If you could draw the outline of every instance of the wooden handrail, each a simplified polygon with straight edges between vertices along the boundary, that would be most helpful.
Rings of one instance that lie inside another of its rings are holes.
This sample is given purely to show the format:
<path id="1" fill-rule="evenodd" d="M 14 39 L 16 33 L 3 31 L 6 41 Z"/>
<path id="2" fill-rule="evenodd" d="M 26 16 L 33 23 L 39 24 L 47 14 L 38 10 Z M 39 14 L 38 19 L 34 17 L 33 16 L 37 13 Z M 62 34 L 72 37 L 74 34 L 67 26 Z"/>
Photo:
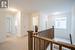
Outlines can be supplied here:
<path id="1" fill-rule="evenodd" d="M 54 27 L 51 28 L 49 29 L 38 32 L 36 30 L 34 33 L 33 31 L 28 31 L 28 50 L 35 50 L 35 48 L 38 48 L 36 50 L 46 50 L 49 44 L 49 42 L 45 41 L 41 43 L 41 39 L 40 39 L 39 40 L 34 37 L 32 35 L 38 35 L 44 37 L 50 38 L 53 39 L 54 38 Z M 35 29 L 38 30 L 38 29 Z M 40 46 L 40 45 L 42 45 Z M 39 45 L 38 44 L 39 44 Z M 42 47 L 41 47 L 42 46 Z M 38 49 L 39 48 L 39 49 Z"/>
<path id="2" fill-rule="evenodd" d="M 53 28 L 42 31 L 38 32 L 28 31 L 28 50 L 46 50 L 50 43 L 50 50 L 53 50 L 53 44 L 55 44 L 59 46 L 59 50 L 60 50 L 64 49 L 61 47 L 69 48 L 67 49 L 75 50 L 75 45 L 69 44 L 70 43 L 65 43 L 60 41 L 56 41 L 52 38 L 54 38 L 54 26 Z"/>
<path id="3" fill-rule="evenodd" d="M 33 36 L 33 37 L 43 40 L 50 42 L 54 44 L 62 46 L 70 49 L 75 50 L 75 45 L 72 45 L 68 43 L 65 43 L 60 41 L 56 41 L 53 39 L 51 39 L 47 38 L 34 35 Z"/>
<path id="4" fill-rule="evenodd" d="M 38 35 L 43 37 L 51 38 L 52 39 L 54 38 L 54 27 L 46 30 L 44 30 L 39 32 L 28 31 L 28 50 L 35 50 L 36 47 L 37 47 L 37 49 L 36 50 L 39 50 L 40 49 L 40 50 L 46 50 L 49 44 L 49 42 L 45 41 L 41 43 L 38 43 L 41 42 L 41 39 L 39 40 L 34 37 L 33 37 L 33 35 Z M 40 47 L 40 45 L 43 47 Z M 40 45 L 37 44 L 40 44 Z M 40 48 L 38 49 L 38 48 Z M 38 41 L 39 41 L 39 42 Z M 44 48 L 45 47 L 45 48 Z"/>

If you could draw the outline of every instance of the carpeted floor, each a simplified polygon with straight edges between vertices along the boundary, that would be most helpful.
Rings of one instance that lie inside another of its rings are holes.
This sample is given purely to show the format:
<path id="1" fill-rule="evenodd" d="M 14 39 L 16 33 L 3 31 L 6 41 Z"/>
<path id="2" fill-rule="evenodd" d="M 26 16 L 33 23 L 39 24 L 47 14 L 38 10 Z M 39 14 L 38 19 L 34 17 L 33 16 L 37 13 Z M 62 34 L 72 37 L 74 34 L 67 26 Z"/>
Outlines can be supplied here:
<path id="1" fill-rule="evenodd" d="M 0 50 L 28 50 L 28 42 L 27 38 L 29 37 L 22 37 L 20 38 L 9 38 L 8 41 L 0 44 Z"/>

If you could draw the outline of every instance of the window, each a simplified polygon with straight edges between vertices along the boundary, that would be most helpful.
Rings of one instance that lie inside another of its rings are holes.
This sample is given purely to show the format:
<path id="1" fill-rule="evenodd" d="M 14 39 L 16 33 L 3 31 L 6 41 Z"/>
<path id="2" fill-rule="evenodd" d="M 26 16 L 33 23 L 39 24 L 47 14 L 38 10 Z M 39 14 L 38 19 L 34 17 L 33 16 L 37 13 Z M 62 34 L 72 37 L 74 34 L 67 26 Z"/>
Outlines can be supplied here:
<path id="1" fill-rule="evenodd" d="M 66 25 L 67 19 L 66 17 L 56 17 L 55 20 L 55 28 L 66 29 Z"/>

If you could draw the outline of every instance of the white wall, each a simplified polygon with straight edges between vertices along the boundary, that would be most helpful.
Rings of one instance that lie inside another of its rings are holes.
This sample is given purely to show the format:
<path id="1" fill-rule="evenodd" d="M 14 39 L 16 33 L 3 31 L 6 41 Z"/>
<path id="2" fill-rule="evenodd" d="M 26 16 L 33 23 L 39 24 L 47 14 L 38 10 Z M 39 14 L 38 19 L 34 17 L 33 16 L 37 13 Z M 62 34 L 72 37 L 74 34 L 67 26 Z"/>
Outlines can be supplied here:
<path id="1" fill-rule="evenodd" d="M 71 24 L 72 28 L 72 38 L 74 45 L 75 43 L 75 6 L 74 4 L 72 11 L 72 26 Z"/>
<path id="2" fill-rule="evenodd" d="M 5 20 L 4 22 L 5 18 L 2 12 L 0 14 L 0 42 L 3 42 L 6 37 L 6 33 L 5 24 Z"/>
<path id="3" fill-rule="evenodd" d="M 30 30 L 31 26 L 30 22 L 31 24 L 30 16 L 29 15 L 31 14 L 26 13 L 23 11 L 22 10 L 21 14 L 16 13 L 18 12 L 7 11 L 9 10 L 6 11 L 5 9 L 4 11 L 0 11 L 0 42 L 2 42 L 6 41 L 7 37 L 7 35 L 14 37 L 15 37 L 19 36 L 17 37 L 23 36 L 28 34 L 27 31 Z M 8 18 L 13 18 L 11 20 L 12 22 L 11 27 L 12 25 L 11 29 L 10 33 L 7 27 L 9 27 L 7 22 L 9 21 L 5 20 Z M 21 15 L 21 16 L 20 17 L 20 15 Z"/>
<path id="4" fill-rule="evenodd" d="M 46 18 L 44 15 L 40 15 L 39 18 L 39 30 L 41 31 L 47 29 L 47 24 L 45 20 Z"/>
<path id="5" fill-rule="evenodd" d="M 36 12 L 34 13 L 30 13 L 28 14 L 29 18 L 29 30 L 33 30 L 34 31 L 35 27 L 34 29 L 34 25 L 35 25 L 39 26 L 39 30 L 40 28 L 40 19 L 41 21 L 40 16 L 40 12 Z M 34 20 L 33 22 L 33 17 L 36 17 L 36 21 L 34 22 L 37 22 L 33 24 Z"/>
<path id="6" fill-rule="evenodd" d="M 21 36 L 27 35 L 29 33 L 26 31 L 30 30 L 30 24 L 31 26 L 30 22 L 31 23 L 29 14 L 25 13 L 26 12 L 22 12 L 21 15 Z"/>
<path id="7" fill-rule="evenodd" d="M 0 42 L 2 42 L 6 41 L 7 36 L 8 34 L 6 22 L 6 18 L 10 16 L 10 17 L 14 17 L 15 15 L 15 13 L 10 12 L 12 11 L 7 12 L 9 11 L 0 11 Z"/>

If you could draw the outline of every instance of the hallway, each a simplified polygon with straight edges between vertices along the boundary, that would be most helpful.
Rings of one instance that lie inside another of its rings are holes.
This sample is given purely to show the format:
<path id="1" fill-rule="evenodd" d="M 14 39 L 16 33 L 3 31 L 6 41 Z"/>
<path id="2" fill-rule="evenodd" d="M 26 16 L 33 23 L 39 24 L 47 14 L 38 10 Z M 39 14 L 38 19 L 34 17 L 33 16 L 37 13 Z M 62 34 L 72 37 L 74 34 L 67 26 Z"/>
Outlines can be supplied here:
<path id="1" fill-rule="evenodd" d="M 8 39 L 8 41 L 0 44 L 0 50 L 28 50 L 28 49 L 27 46 L 28 48 L 27 44 L 28 46 L 27 40 L 28 42 L 27 37 L 22 37 L 20 38 L 12 38 Z"/>

